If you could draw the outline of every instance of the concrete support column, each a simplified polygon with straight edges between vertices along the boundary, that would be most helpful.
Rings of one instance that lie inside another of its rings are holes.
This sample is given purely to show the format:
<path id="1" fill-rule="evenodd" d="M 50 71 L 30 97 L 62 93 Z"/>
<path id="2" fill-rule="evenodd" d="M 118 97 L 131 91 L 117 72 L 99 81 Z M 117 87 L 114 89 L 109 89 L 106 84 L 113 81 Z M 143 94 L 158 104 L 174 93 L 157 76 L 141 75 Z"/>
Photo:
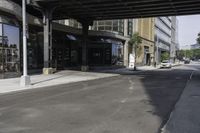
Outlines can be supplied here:
<path id="1" fill-rule="evenodd" d="M 126 40 L 124 46 L 124 66 L 128 67 L 129 65 L 129 49 L 128 40 Z"/>
<path id="2" fill-rule="evenodd" d="M 81 71 L 87 71 L 89 70 L 88 61 L 88 51 L 87 47 L 88 43 L 88 32 L 90 23 L 87 21 L 81 21 L 82 27 L 82 42 L 81 40 L 82 44 L 82 62 Z"/>
<path id="3" fill-rule="evenodd" d="M 127 37 L 128 35 L 128 19 L 124 19 L 124 36 Z"/>
<path id="4" fill-rule="evenodd" d="M 129 63 L 129 55 L 128 44 L 128 40 L 126 40 L 124 44 L 124 66 L 128 67 Z M 124 19 L 124 36 L 127 37 L 128 37 L 128 19 Z"/>
<path id="5" fill-rule="evenodd" d="M 44 55 L 43 60 L 44 58 L 44 63 L 43 74 L 49 74 L 53 73 L 52 70 L 52 19 L 51 21 L 52 12 L 49 10 L 45 10 L 43 13 L 43 26 L 44 30 L 43 28 L 44 38 Z"/>
<path id="6" fill-rule="evenodd" d="M 28 70 L 27 63 L 27 31 L 28 33 L 27 29 L 27 25 L 26 14 L 26 0 L 22 0 L 22 15 L 23 19 L 22 17 L 23 21 L 23 76 L 21 76 L 20 85 L 21 87 L 25 87 L 29 85 L 30 85 L 31 81 L 30 82 L 30 77 L 28 75 L 27 68 Z"/>

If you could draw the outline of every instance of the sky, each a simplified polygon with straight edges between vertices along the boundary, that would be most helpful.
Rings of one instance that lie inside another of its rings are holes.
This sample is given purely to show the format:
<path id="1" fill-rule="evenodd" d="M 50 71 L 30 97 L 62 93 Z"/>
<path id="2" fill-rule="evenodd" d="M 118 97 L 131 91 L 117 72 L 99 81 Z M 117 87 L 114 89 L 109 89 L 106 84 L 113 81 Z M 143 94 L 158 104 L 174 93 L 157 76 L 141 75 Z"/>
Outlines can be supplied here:
<path id="1" fill-rule="evenodd" d="M 200 31 L 200 15 L 194 15 L 190 16 L 182 16 L 178 17 L 178 23 L 179 33 L 178 31 L 179 37 L 179 42 L 180 46 L 195 44 L 196 42 L 197 35 Z"/>

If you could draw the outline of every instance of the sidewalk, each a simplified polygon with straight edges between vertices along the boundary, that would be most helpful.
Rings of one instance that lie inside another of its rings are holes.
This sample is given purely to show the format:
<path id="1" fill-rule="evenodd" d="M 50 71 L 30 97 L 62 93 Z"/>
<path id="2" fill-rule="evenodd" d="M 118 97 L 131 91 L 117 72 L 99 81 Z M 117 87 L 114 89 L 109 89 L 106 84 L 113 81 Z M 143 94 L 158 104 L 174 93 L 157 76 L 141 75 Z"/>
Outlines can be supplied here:
<path id="1" fill-rule="evenodd" d="M 27 87 L 24 88 L 20 87 L 20 78 L 2 79 L 0 79 L 0 94 L 16 91 L 31 89 L 36 88 L 52 86 L 63 84 L 78 82 L 83 81 L 92 80 L 102 78 L 111 77 L 120 75 L 133 74 L 150 70 L 155 70 L 159 68 L 159 65 L 158 67 L 148 66 L 140 66 L 142 67 L 137 67 L 137 71 L 132 70 L 134 69 L 126 68 L 111 69 L 103 70 L 99 70 L 96 72 L 87 72 L 75 71 L 67 70 L 59 72 L 54 74 L 48 75 L 38 74 L 40 75 L 35 75 L 31 76 L 31 85 Z"/>
<path id="2" fill-rule="evenodd" d="M 51 86 L 57 85 L 70 83 L 84 81 L 97 79 L 109 77 L 116 76 L 118 76 L 118 74 L 97 73 L 95 72 L 85 72 L 77 71 L 65 70 L 67 71 L 62 71 L 54 74 L 48 75 L 38 74 L 40 75 L 35 75 L 31 76 L 31 85 L 27 87 L 24 88 L 20 87 L 20 78 L 2 79 L 0 79 L 0 94 L 6 93 L 9 92 L 24 90 L 36 88 Z"/>
<path id="3" fill-rule="evenodd" d="M 155 70 L 161 68 L 159 66 L 155 67 L 151 66 L 138 66 L 136 71 L 135 72 L 133 68 L 126 68 L 112 69 L 104 70 L 100 70 L 97 72 L 110 73 L 114 73 L 123 75 L 130 74 L 135 74 L 141 72 L 152 70 Z"/>
<path id="4" fill-rule="evenodd" d="M 200 72 L 198 71 L 194 71 L 194 76 L 193 74 L 192 78 L 188 83 L 180 99 L 176 105 L 175 108 L 171 114 L 170 118 L 166 125 L 165 125 L 163 129 L 163 133 L 199 133 L 200 131 Z"/>

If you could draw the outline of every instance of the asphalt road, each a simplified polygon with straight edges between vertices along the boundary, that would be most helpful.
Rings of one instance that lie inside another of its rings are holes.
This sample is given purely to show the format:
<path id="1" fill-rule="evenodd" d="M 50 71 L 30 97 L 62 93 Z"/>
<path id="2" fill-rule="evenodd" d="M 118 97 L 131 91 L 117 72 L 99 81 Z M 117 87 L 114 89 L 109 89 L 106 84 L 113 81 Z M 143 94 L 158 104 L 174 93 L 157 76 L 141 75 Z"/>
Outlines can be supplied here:
<path id="1" fill-rule="evenodd" d="M 22 92 L 0 95 L 0 133 L 155 133 L 159 132 L 160 127 L 164 124 L 169 117 L 169 115 L 180 96 L 193 70 L 194 66 L 181 66 L 171 69 L 166 69 L 144 72 L 132 75 L 123 75 L 116 77 L 107 78 L 84 82 L 75 83 L 31 90 L 22 91 Z"/>

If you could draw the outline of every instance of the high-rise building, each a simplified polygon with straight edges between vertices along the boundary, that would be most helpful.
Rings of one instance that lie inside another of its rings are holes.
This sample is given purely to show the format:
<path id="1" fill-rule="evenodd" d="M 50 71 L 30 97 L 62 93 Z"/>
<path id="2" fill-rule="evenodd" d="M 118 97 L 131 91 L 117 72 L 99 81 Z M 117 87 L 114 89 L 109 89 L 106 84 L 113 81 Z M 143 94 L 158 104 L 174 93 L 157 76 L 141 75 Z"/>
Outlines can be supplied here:
<path id="1" fill-rule="evenodd" d="M 174 16 L 172 16 L 171 19 L 171 43 L 170 52 L 170 56 L 171 62 L 174 62 L 176 57 L 176 52 L 179 48 L 178 39 L 178 21 L 176 17 Z"/>
<path id="2" fill-rule="evenodd" d="M 161 62 L 161 55 L 165 52 L 169 53 L 170 55 L 170 57 L 174 57 L 175 53 L 176 30 L 176 21 L 175 23 L 176 17 L 158 17 L 156 18 L 155 19 L 155 34 L 156 48 L 155 52 L 156 58 L 156 62 L 159 63 Z"/>

